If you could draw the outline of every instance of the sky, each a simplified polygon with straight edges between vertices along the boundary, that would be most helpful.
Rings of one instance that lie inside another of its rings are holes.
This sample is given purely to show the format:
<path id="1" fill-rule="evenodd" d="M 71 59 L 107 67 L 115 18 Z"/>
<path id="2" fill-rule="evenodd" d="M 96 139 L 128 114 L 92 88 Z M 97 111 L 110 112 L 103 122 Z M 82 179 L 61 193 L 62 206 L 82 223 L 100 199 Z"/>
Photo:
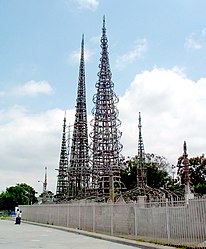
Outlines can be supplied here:
<path id="1" fill-rule="evenodd" d="M 67 124 L 73 125 L 74 119 L 79 68 L 79 57 L 81 40 L 84 33 L 85 41 L 85 54 L 87 105 L 88 119 L 92 119 L 91 111 L 94 106 L 92 98 L 96 91 L 95 84 L 98 79 L 97 75 L 101 49 L 100 44 L 103 18 L 105 14 L 108 43 L 109 59 L 114 85 L 114 90 L 119 98 L 118 109 L 122 135 L 121 142 L 123 146 L 122 155 L 126 157 L 136 155 L 138 142 L 138 115 L 141 111 L 142 123 L 142 134 L 146 153 L 152 153 L 163 156 L 172 164 L 176 165 L 178 157 L 183 154 L 183 142 L 187 141 L 187 150 L 189 157 L 200 156 L 206 152 L 206 96 L 206 17 L 205 13 L 206 5 L 206 0 L 128 0 L 12 0 L 0 0 L 0 160 L 0 191 L 5 191 L 6 187 L 14 186 L 18 183 L 25 183 L 31 186 L 40 194 L 42 190 L 42 181 L 44 181 L 44 168 L 47 167 L 48 183 L 48 189 L 56 193 L 57 173 L 61 144 L 64 113 L 66 110 Z"/>

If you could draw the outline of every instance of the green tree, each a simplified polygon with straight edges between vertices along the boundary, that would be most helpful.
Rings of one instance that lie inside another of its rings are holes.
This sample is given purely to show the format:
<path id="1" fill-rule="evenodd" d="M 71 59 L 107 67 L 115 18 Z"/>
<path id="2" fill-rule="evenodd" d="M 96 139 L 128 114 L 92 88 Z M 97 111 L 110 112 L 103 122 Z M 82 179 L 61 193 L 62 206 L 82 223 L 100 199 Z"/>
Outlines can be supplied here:
<path id="1" fill-rule="evenodd" d="M 170 182 L 171 184 L 171 178 L 168 173 L 168 172 L 162 169 L 159 169 L 157 164 L 153 163 L 149 162 L 151 163 L 147 163 L 147 182 L 148 186 L 153 187 L 151 188 L 155 188 L 166 187 Z"/>
<path id="2" fill-rule="evenodd" d="M 16 184 L 18 185 L 24 189 L 26 197 L 27 197 L 27 200 L 28 204 L 33 204 L 37 202 L 37 199 L 35 195 L 37 193 L 34 188 L 24 183 L 20 183 L 22 184 Z"/>
<path id="3" fill-rule="evenodd" d="M 120 171 L 121 179 L 121 180 L 124 184 L 128 191 L 129 190 L 135 188 L 137 183 L 137 164 L 135 160 L 134 159 L 130 159 L 125 161 L 124 161 Z"/>
<path id="4" fill-rule="evenodd" d="M 19 205 L 23 205 L 32 204 L 36 202 L 37 202 L 37 198 L 35 196 L 35 190 L 30 186 L 24 183 L 20 183 L 22 184 L 18 184 L 15 186 L 13 186 L 6 188 L 6 191 L 1 193 L 0 196 L 0 209 L 3 210 L 7 210 L 9 211 L 14 210 L 15 207 Z"/>
<path id="5" fill-rule="evenodd" d="M 194 190 L 194 192 L 200 195 L 206 194 L 206 159 L 203 154 L 202 156 L 194 157 L 188 159 L 189 177 L 190 183 L 192 186 Z M 184 185 L 185 169 L 184 170 L 183 160 L 183 156 L 179 157 L 177 165 L 178 170 L 177 172 L 179 181 L 181 185 Z"/>
<path id="6" fill-rule="evenodd" d="M 163 187 L 166 185 L 170 185 L 172 184 L 172 180 L 168 172 L 170 170 L 170 166 L 168 162 L 165 157 L 154 155 L 156 154 L 146 154 L 145 157 L 145 165 L 147 169 L 147 185 L 153 188 L 158 188 Z M 137 166 L 138 164 L 137 157 L 134 157 L 123 162 L 123 163 L 120 174 L 121 176 L 121 180 L 125 185 L 128 190 L 129 190 L 137 186 Z"/>

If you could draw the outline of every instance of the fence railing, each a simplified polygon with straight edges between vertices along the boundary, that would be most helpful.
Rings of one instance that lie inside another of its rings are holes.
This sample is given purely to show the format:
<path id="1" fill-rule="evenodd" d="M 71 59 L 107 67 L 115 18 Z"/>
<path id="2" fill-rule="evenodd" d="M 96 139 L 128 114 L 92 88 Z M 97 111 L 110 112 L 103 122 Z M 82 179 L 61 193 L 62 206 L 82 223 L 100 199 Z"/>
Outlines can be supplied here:
<path id="1" fill-rule="evenodd" d="M 20 208 L 23 214 L 23 219 L 36 222 L 80 229 L 95 232 L 130 238 L 138 239 L 171 245 L 175 245 L 190 246 L 195 248 L 202 247 L 206 247 L 206 199 L 198 199 L 196 200 L 190 200 L 188 205 L 181 201 L 172 202 L 145 203 L 144 205 L 136 203 L 117 203 L 113 204 L 103 203 L 85 203 L 83 202 L 67 204 L 56 204 L 21 206 Z"/>

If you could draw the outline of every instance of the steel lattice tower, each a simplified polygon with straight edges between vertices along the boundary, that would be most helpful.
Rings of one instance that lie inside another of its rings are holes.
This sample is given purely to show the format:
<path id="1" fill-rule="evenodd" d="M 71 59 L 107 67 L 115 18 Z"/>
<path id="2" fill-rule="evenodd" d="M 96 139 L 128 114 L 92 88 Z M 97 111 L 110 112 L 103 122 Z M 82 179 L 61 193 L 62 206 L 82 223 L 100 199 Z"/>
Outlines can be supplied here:
<path id="1" fill-rule="evenodd" d="M 188 159 L 187 148 L 186 141 L 184 141 L 183 148 L 183 158 L 184 172 L 185 176 L 184 177 L 185 185 L 187 185 L 189 181 L 189 174 Z"/>
<path id="2" fill-rule="evenodd" d="M 137 182 L 138 186 L 142 187 L 146 185 L 147 183 L 147 174 L 145 162 L 145 154 L 143 141 L 141 127 L 142 129 L 141 120 L 141 114 L 139 111 L 139 126 L 138 124 L 139 132 L 138 146 L 138 150 L 137 173 Z"/>
<path id="3" fill-rule="evenodd" d="M 45 177 L 43 185 L 43 193 L 47 191 L 47 167 L 45 167 Z"/>
<path id="4" fill-rule="evenodd" d="M 118 99 L 113 90 L 114 85 L 111 79 L 112 78 L 112 74 L 110 69 L 108 53 L 108 42 L 106 34 L 105 21 L 105 16 L 103 19 L 103 24 L 101 42 L 101 55 L 100 62 L 99 66 L 100 70 L 98 74 L 98 80 L 96 84 L 97 92 L 94 96 L 93 99 L 95 106 L 92 111 L 94 118 L 91 123 L 93 130 L 91 134 L 90 133 L 93 144 L 92 152 L 92 178 L 93 188 L 97 190 L 105 196 L 109 194 L 111 182 L 111 175 L 113 184 L 115 188 L 119 188 L 120 180 L 119 156 L 122 146 L 119 141 L 121 136 L 121 134 L 118 129 L 120 122 L 118 118 L 118 112 L 116 108 L 116 104 L 118 103 Z"/>
<path id="5" fill-rule="evenodd" d="M 67 150 L 66 131 L 66 112 L 64 117 L 63 124 L 63 129 L 62 140 L 59 165 L 57 180 L 56 197 L 57 201 L 61 201 L 61 200 L 65 199 L 68 193 L 68 155 Z"/>
<path id="6" fill-rule="evenodd" d="M 190 183 L 189 174 L 189 167 L 188 163 L 189 165 L 188 159 L 187 148 L 186 141 L 184 141 L 183 148 L 183 158 L 184 174 L 184 180 L 185 188 L 185 192 L 186 196 L 188 194 L 190 194 L 190 190 L 189 181 Z"/>
<path id="7" fill-rule="evenodd" d="M 70 161 L 69 173 L 70 189 L 70 195 L 74 197 L 79 197 L 84 196 L 86 192 L 89 187 L 90 174 L 89 165 L 89 153 L 88 136 L 87 119 L 86 96 L 85 73 L 84 50 L 84 36 L 82 36 L 81 49 L 81 54 L 80 63 L 78 84 L 76 104 L 75 122 L 74 123 L 72 142 L 71 146 Z"/>

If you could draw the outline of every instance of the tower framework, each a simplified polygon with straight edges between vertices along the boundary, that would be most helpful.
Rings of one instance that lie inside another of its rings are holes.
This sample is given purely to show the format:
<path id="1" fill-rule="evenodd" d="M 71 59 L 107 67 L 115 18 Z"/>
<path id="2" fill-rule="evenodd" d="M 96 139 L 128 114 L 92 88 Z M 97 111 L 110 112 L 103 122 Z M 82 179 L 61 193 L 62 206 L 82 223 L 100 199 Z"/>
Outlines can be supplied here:
<path id="1" fill-rule="evenodd" d="M 183 158 L 184 172 L 185 176 L 184 177 L 184 181 L 186 187 L 189 183 L 189 172 L 188 159 L 187 148 L 186 141 L 184 141 L 183 146 Z"/>
<path id="2" fill-rule="evenodd" d="M 82 36 L 81 49 L 81 54 L 80 63 L 78 84 L 76 104 L 76 109 L 74 125 L 73 132 L 72 140 L 70 157 L 69 178 L 69 195 L 74 198 L 78 196 L 78 197 L 85 196 L 87 191 L 89 187 L 90 174 L 89 161 L 89 155 L 88 134 L 87 119 L 86 96 L 85 71 L 84 52 L 84 36 Z"/>
<path id="3" fill-rule="evenodd" d="M 112 74 L 110 69 L 108 53 L 108 42 L 106 34 L 105 17 L 103 19 L 103 24 L 101 40 L 101 55 L 99 67 L 98 80 L 96 84 L 97 92 L 93 97 L 93 101 L 95 105 L 94 109 L 92 111 L 94 118 L 91 123 L 93 130 L 91 134 L 90 133 L 93 144 L 92 153 L 92 180 L 93 188 L 97 190 L 99 194 L 101 194 L 104 196 L 108 196 L 111 189 L 111 184 L 116 189 L 121 189 L 119 159 L 120 153 L 122 146 L 119 141 L 120 141 L 121 134 L 119 130 L 120 122 L 118 118 L 118 111 L 115 105 L 118 103 L 118 99 L 113 90 L 114 86 L 112 79 Z"/>
<path id="4" fill-rule="evenodd" d="M 190 185 L 189 168 L 189 162 L 188 158 L 187 149 L 186 141 L 184 141 L 183 148 L 183 159 L 184 173 L 184 177 L 185 193 L 185 198 L 187 205 L 189 199 L 193 199 L 194 197 L 194 196 L 191 192 Z"/>
<path id="5" fill-rule="evenodd" d="M 66 131 L 66 112 L 65 114 L 63 124 L 63 129 L 62 140 L 60 156 L 58 172 L 57 181 L 56 196 L 56 200 L 59 201 L 65 199 L 68 193 L 68 155 L 67 150 Z"/>
<path id="6" fill-rule="evenodd" d="M 147 171 L 145 161 L 145 154 L 143 140 L 142 136 L 142 132 L 141 127 L 142 129 L 141 118 L 141 114 L 139 111 L 139 126 L 138 124 L 139 131 L 138 148 L 137 166 L 137 185 L 141 186 L 142 187 L 146 185 L 147 183 Z"/>
<path id="7" fill-rule="evenodd" d="M 183 196 L 181 192 L 177 191 L 170 191 L 169 189 L 159 188 L 153 188 L 149 186 L 148 187 L 147 178 L 147 174 L 146 157 L 142 135 L 141 113 L 139 111 L 139 122 L 138 126 L 139 130 L 138 149 L 138 155 L 132 160 L 135 160 L 137 167 L 137 186 L 133 189 L 124 192 L 122 196 L 124 200 L 129 202 L 132 201 L 137 201 L 141 200 L 148 201 L 162 201 L 166 199 L 166 198 L 172 200 L 177 200 Z"/>

